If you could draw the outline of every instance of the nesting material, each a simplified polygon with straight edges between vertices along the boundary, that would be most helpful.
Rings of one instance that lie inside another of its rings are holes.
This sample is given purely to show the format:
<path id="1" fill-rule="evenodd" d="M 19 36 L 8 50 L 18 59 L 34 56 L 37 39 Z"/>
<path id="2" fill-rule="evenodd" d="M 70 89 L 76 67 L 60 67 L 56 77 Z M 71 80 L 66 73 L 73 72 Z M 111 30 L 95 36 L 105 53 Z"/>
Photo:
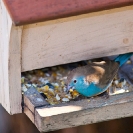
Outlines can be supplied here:
<path id="1" fill-rule="evenodd" d="M 67 92 L 67 75 L 69 71 L 77 67 L 87 65 L 91 60 L 87 61 L 84 61 L 76 63 L 58 66 L 49 68 L 45 68 L 22 73 L 21 81 L 22 91 L 23 92 L 27 91 L 31 86 L 35 87 L 38 91 L 39 92 L 46 96 L 44 98 L 52 105 L 58 104 L 61 103 L 68 102 L 72 100 L 79 100 L 86 97 L 81 96 L 77 91 L 69 90 L 71 91 Z M 113 95 L 126 92 L 132 91 L 132 86 L 125 80 L 119 79 L 118 75 L 116 75 L 110 87 L 109 88 L 109 95 Z M 129 64 L 130 62 L 131 61 L 126 62 Z"/>

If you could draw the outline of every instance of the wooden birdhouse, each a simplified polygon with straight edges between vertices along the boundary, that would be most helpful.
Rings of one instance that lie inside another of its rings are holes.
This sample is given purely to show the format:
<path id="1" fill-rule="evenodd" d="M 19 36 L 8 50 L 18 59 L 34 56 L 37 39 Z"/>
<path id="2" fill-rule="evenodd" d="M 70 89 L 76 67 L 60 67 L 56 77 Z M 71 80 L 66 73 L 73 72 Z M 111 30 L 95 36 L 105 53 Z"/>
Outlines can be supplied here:
<path id="1" fill-rule="evenodd" d="M 54 66 L 78 61 L 107 56 L 131 52 L 133 52 L 133 0 L 88 0 L 90 1 L 82 0 L 44 0 L 46 1 L 38 0 L 0 0 L 0 74 L 0 102 L 7 111 L 11 114 L 22 113 L 22 108 L 21 103 L 24 98 L 24 111 L 41 132 L 43 132 L 87 124 L 124 117 L 133 116 L 133 92 L 125 93 L 112 96 L 108 99 L 96 98 L 92 100 L 84 99 L 80 101 L 74 101 L 51 106 L 49 106 L 39 93 L 34 90 L 29 91 L 22 97 L 21 86 L 21 72 L 24 72 L 36 69 Z"/>

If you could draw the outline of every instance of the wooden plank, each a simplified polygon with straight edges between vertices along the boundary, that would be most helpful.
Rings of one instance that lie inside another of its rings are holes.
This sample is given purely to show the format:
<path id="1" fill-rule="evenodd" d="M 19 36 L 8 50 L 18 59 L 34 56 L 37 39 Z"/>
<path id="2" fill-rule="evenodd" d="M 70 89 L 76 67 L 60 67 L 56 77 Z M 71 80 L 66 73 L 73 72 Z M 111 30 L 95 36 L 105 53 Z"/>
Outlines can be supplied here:
<path id="1" fill-rule="evenodd" d="M 0 2 L 0 38 L 2 38 L 2 7 L 1 7 L 1 2 Z M 2 44 L 2 39 L 0 39 L 0 51 L 1 51 L 1 44 Z M 0 65 L 0 73 L 1 73 L 1 65 Z M 0 97 L 0 101 L 2 101 L 1 97 Z M 1 94 L 1 89 L 0 89 L 0 94 Z M 0 53 L 0 56 L 1 56 L 1 53 Z M 1 60 L 1 57 L 0 57 L 0 60 Z M 1 81 L 0 81 L 0 84 L 1 84 Z M 1 102 L 0 103 L 1 103 Z"/>
<path id="2" fill-rule="evenodd" d="M 33 123 L 34 123 L 34 114 L 33 111 L 32 113 L 30 109 L 29 111 L 29 108 L 25 106 L 24 107 L 24 112 Z"/>
<path id="3" fill-rule="evenodd" d="M 45 105 L 49 105 L 49 104 L 40 94 L 34 87 L 29 88 L 25 93 L 24 96 L 24 104 L 34 113 L 35 113 L 34 110 L 36 107 L 45 106 Z"/>
<path id="4" fill-rule="evenodd" d="M 54 66 L 59 64 L 63 64 L 77 61 L 106 56 L 113 55 L 120 53 L 124 53 L 133 51 L 133 6 L 128 6 L 130 7 L 125 7 L 94 13 L 78 16 L 51 21 L 40 23 L 32 24 L 24 26 L 22 38 L 22 71 L 26 71 L 49 66 Z"/>
<path id="5" fill-rule="evenodd" d="M 87 0 L 46 0 L 32 0 L 32 4 L 31 5 L 31 0 L 3 0 L 13 20 L 16 25 L 20 25 L 30 23 L 43 21 L 57 18 L 64 17 L 81 14 L 90 12 L 95 11 L 108 9 L 117 7 L 130 5 L 133 4 L 133 0 L 92 0 L 87 1 Z"/>
<path id="6" fill-rule="evenodd" d="M 89 100 L 84 100 L 73 102 L 68 103 L 60 105 L 54 106 L 50 106 L 46 108 L 37 108 L 35 112 L 35 123 L 40 132 L 46 132 L 55 130 L 83 125 L 105 121 L 114 119 L 127 117 L 132 116 L 133 116 L 133 92 L 129 92 L 131 93 L 126 93 L 112 96 L 111 95 L 109 99 L 94 98 Z"/>
<path id="7" fill-rule="evenodd" d="M 21 39 L 22 27 L 16 27 L 12 25 L 12 22 L 2 1 L 0 1 L 0 3 L 2 11 L 2 31 L 0 51 L 0 92 L 1 95 L 0 102 L 7 111 L 12 114 L 22 112 L 21 105 L 21 64 L 21 49 L 20 51 L 21 43 Z"/>
<path id="8" fill-rule="evenodd" d="M 2 36 L 2 9 L 0 4 L 0 39 Z M 0 45 L 1 43 L 1 38 L 0 40 Z"/>

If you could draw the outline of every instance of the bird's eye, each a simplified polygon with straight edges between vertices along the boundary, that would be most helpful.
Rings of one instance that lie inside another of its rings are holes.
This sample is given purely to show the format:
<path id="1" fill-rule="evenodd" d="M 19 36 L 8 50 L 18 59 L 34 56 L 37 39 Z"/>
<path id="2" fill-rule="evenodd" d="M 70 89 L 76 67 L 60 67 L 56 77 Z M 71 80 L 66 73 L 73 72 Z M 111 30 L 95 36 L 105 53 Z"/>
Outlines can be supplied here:
<path id="1" fill-rule="evenodd" d="M 75 83 L 78 81 L 76 80 L 72 81 Z"/>

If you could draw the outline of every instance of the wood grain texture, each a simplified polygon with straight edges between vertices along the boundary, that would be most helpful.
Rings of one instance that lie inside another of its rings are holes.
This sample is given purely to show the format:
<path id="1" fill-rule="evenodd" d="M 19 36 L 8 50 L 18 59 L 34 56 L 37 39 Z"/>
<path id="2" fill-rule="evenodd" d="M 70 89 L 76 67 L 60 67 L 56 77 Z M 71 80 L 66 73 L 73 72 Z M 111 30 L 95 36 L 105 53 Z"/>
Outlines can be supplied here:
<path id="1" fill-rule="evenodd" d="M 2 8 L 0 3 L 0 39 L 2 36 Z M 1 43 L 1 38 L 0 40 L 0 45 Z"/>
<path id="2" fill-rule="evenodd" d="M 51 21 L 40 23 L 32 24 L 24 26 L 23 30 L 22 41 L 22 71 L 26 71 L 45 67 L 58 65 L 59 64 L 63 64 L 77 61 L 106 56 L 129 52 L 133 51 L 133 6 L 129 6 L 127 7 L 112 9 L 107 11 L 103 11 L 94 13 L 67 18 Z"/>
<path id="3" fill-rule="evenodd" d="M 12 25 L 12 22 L 6 9 L 5 8 L 5 7 L 1 0 L 0 3 L 2 11 L 2 22 L 1 26 L 2 28 L 2 32 L 0 48 L 0 89 L 1 99 L 0 97 L 0 102 L 7 111 L 12 114 L 16 113 L 20 113 L 22 111 L 21 104 L 21 66 L 20 62 L 21 60 L 21 52 L 20 48 L 21 44 L 21 38 L 22 28 L 20 27 L 16 27 Z"/>
<path id="4" fill-rule="evenodd" d="M 44 105 L 49 105 L 49 104 L 40 94 L 36 89 L 37 88 L 32 87 L 28 89 L 24 94 L 24 103 L 34 114 L 34 109 L 37 107 L 46 106 Z"/>
<path id="5" fill-rule="evenodd" d="M 81 125 L 85 125 L 99 122 L 104 121 L 120 118 L 128 117 L 133 115 L 133 92 L 129 92 L 131 93 L 126 93 L 112 96 L 108 99 L 95 98 L 90 100 L 84 100 L 73 102 L 68 103 L 60 105 L 47 107 L 48 108 L 37 108 L 35 114 L 35 123 L 38 128 L 40 132 L 46 132 L 60 129 L 78 126 Z"/>
<path id="6" fill-rule="evenodd" d="M 0 1 L 0 38 L 2 38 L 2 6 Z M 2 39 L 0 39 L 0 52 L 2 48 L 1 46 L 2 44 Z M 1 69 L 1 64 L 0 67 L 0 74 L 2 72 Z M 0 97 L 0 104 L 2 100 L 2 97 Z M 1 87 L 1 83 L 0 81 L 0 85 Z M 1 94 L 1 90 L 0 88 L 0 92 Z M 0 55 L 1 56 L 1 52 Z M 1 61 L 1 57 L 0 58 Z"/>
<path id="7" fill-rule="evenodd" d="M 43 0 L 3 0 L 10 14 L 15 25 L 19 25 L 42 21 L 47 20 L 64 17 L 81 14 L 90 12 L 95 11 L 108 9 L 117 7 L 130 5 L 133 4 L 133 0 L 88 0 L 90 1 L 84 0 Z"/>
<path id="8" fill-rule="evenodd" d="M 29 111 L 29 108 L 25 106 L 24 108 L 24 112 L 33 123 L 34 123 L 34 117 L 35 119 L 34 114 L 33 111 L 32 113 L 30 109 Z"/>

